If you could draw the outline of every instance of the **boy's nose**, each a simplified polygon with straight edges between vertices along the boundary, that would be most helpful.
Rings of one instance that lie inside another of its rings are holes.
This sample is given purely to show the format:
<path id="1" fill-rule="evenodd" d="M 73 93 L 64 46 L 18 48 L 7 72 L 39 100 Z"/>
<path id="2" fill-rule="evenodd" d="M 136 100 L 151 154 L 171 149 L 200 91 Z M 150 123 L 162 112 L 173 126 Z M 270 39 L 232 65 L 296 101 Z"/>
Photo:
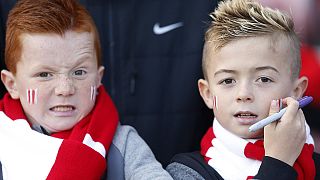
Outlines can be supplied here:
<path id="1" fill-rule="evenodd" d="M 243 86 L 242 84 L 238 90 L 237 99 L 238 102 L 250 102 L 254 100 L 254 96 L 252 92 L 252 87 L 248 86 L 250 85 L 243 84 Z"/>
<path id="2" fill-rule="evenodd" d="M 60 78 L 58 83 L 55 89 L 55 94 L 58 96 L 69 96 L 74 94 L 75 90 L 74 84 L 73 83 L 71 79 L 67 77 L 63 77 L 65 78 Z"/>

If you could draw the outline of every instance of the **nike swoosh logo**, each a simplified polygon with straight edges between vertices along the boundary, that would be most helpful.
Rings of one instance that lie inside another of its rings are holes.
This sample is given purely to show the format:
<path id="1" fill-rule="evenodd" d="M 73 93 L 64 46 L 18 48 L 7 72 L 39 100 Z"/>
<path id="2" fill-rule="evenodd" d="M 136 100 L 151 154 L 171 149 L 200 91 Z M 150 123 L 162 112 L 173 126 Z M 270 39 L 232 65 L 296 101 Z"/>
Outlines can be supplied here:
<path id="1" fill-rule="evenodd" d="M 182 26 L 183 26 L 183 22 L 179 22 L 177 23 L 171 24 L 166 26 L 160 27 L 160 24 L 158 23 L 155 24 L 153 28 L 153 30 L 154 34 L 159 35 L 166 33 Z"/>

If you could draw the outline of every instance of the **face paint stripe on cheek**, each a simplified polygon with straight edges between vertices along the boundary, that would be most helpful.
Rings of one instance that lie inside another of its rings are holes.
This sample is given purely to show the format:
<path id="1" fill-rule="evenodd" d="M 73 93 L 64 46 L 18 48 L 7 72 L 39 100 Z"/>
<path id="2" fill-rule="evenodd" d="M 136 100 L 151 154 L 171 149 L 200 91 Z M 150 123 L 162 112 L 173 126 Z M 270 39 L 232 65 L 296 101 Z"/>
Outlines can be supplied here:
<path id="1" fill-rule="evenodd" d="M 90 99 L 93 100 L 93 87 L 91 85 L 90 90 Z"/>
<path id="2" fill-rule="evenodd" d="M 215 109 L 215 102 L 216 104 L 215 96 L 213 96 L 213 109 Z"/>
<path id="3" fill-rule="evenodd" d="M 30 94 L 29 96 L 30 92 L 28 88 L 26 91 L 27 102 L 30 104 Z"/>
<path id="4" fill-rule="evenodd" d="M 33 104 L 37 104 L 37 98 L 38 94 L 37 89 L 27 89 L 27 100 L 28 104 L 32 105 Z"/>
<path id="5" fill-rule="evenodd" d="M 35 90 L 32 90 L 32 102 L 34 105 L 35 101 Z"/>
<path id="6" fill-rule="evenodd" d="M 35 104 L 37 104 L 38 96 L 38 89 L 35 89 L 35 97 L 34 95 L 35 102 L 34 100 Z"/>
<path id="7" fill-rule="evenodd" d="M 92 86 L 90 86 L 90 101 L 92 98 Z"/>
<path id="8" fill-rule="evenodd" d="M 91 91 L 90 98 L 93 102 L 95 100 L 96 94 L 96 86 L 91 86 Z"/>
<path id="9" fill-rule="evenodd" d="M 217 96 L 213 96 L 213 108 L 217 110 L 218 110 L 218 103 Z"/>

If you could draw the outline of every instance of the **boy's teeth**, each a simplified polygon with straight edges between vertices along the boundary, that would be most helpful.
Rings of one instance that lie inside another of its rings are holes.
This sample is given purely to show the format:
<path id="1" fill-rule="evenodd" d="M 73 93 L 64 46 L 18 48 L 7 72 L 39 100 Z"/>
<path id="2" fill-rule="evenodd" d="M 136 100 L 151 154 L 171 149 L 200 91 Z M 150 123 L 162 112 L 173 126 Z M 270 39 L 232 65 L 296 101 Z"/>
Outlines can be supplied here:
<path id="1" fill-rule="evenodd" d="M 52 110 L 55 111 L 62 112 L 71 111 L 73 108 L 70 106 L 55 106 L 57 107 L 53 107 Z"/>
<path id="2" fill-rule="evenodd" d="M 237 116 L 239 117 L 256 117 L 256 116 L 249 113 L 242 113 Z"/>
<path id="3" fill-rule="evenodd" d="M 243 114 L 239 114 L 242 116 L 249 116 L 251 114 L 245 113 Z"/>

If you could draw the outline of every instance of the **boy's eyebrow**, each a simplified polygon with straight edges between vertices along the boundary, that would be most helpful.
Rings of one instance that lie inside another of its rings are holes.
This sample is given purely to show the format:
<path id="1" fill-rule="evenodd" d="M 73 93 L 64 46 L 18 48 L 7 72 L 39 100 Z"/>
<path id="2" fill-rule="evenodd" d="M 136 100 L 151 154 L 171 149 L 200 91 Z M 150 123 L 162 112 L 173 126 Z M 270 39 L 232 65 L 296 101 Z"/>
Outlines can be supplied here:
<path id="1" fill-rule="evenodd" d="M 40 68 L 44 70 L 48 70 L 52 71 L 59 70 L 61 67 L 55 65 L 49 64 L 50 65 L 46 64 L 38 64 L 34 67 L 32 68 L 35 69 L 40 69 Z M 85 63 L 88 57 L 91 57 L 86 55 L 84 56 L 83 56 L 79 58 L 78 57 L 78 62 L 77 62 L 74 64 L 72 65 L 75 67 L 79 66 Z"/>
<path id="2" fill-rule="evenodd" d="M 225 69 L 222 69 L 218 70 L 218 71 L 214 73 L 214 77 L 215 76 L 221 73 L 230 73 L 234 74 L 237 72 L 234 70 Z"/>
<path id="3" fill-rule="evenodd" d="M 280 72 L 275 68 L 271 66 L 262 66 L 260 67 L 255 68 L 256 71 L 268 70 L 272 70 L 278 73 Z M 222 69 L 218 70 L 218 71 L 214 73 L 214 77 L 215 76 L 221 73 L 227 73 L 236 74 L 236 71 L 234 70 L 225 69 Z"/>
<path id="4" fill-rule="evenodd" d="M 40 64 L 35 65 L 33 68 L 32 66 L 32 70 L 37 70 L 41 69 L 42 70 L 54 71 L 57 69 L 55 67 L 48 65 Z"/>
<path id="5" fill-rule="evenodd" d="M 271 66 L 260 66 L 262 67 L 257 67 L 256 69 L 257 71 L 266 70 L 272 70 L 278 73 L 280 72 L 275 68 Z"/>
<path id="6" fill-rule="evenodd" d="M 74 64 L 75 66 L 76 67 L 80 65 L 85 63 L 86 61 L 87 63 L 87 58 L 91 57 L 89 56 L 85 55 L 83 56 L 77 59 L 79 60 Z"/>

